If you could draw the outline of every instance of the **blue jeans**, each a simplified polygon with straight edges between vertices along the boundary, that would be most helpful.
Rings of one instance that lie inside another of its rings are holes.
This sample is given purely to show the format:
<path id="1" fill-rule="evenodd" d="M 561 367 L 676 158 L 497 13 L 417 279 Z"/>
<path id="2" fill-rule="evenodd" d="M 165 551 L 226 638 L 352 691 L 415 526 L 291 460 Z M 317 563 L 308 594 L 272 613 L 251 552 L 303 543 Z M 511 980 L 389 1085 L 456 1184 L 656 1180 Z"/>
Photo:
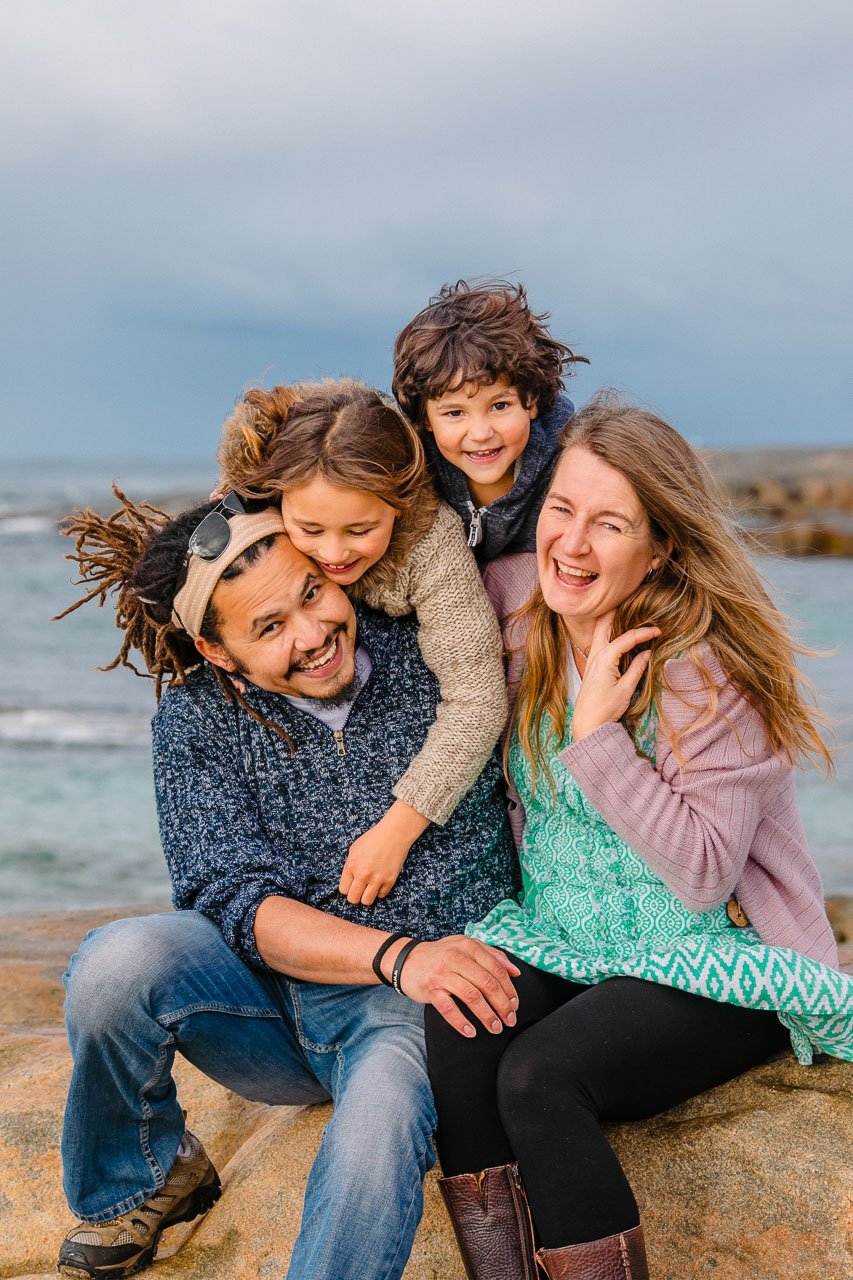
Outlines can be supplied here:
<path id="1" fill-rule="evenodd" d="M 176 1050 L 211 1078 L 244 1097 L 270 1104 L 302 1104 L 334 1100 L 334 1110 L 308 1180 L 302 1222 L 287 1274 L 289 1280 L 391 1280 L 402 1275 L 422 1211 L 422 1180 L 434 1161 L 432 1137 L 436 1117 L 426 1070 L 422 1008 L 387 988 L 321 985 L 252 971 L 228 948 L 216 926 L 199 912 L 185 911 L 114 922 L 86 936 L 66 975 L 66 1024 L 74 1063 L 62 1137 L 65 1191 L 73 1213 L 94 1222 L 107 1221 L 141 1204 L 162 1186 L 173 1164 L 185 1125 L 170 1067 Z"/>

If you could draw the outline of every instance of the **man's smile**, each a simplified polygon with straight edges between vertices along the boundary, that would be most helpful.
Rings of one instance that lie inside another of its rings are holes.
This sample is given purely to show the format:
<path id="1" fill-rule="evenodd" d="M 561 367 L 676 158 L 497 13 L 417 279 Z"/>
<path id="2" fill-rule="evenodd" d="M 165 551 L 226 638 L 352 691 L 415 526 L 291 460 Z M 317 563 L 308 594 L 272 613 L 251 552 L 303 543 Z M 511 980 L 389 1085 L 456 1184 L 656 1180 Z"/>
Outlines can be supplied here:
<path id="1" fill-rule="evenodd" d="M 339 631 L 314 659 L 302 663 L 292 668 L 292 673 L 303 675 L 311 679 L 323 679 L 337 671 L 343 659 L 343 647 L 341 643 L 341 634 Z"/>

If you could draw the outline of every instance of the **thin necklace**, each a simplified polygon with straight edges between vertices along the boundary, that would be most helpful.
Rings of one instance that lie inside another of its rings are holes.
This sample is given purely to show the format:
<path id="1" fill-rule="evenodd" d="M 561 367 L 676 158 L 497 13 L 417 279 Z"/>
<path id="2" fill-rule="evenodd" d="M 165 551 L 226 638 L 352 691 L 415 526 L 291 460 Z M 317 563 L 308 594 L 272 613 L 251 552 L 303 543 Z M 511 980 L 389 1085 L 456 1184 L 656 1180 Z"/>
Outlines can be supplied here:
<path id="1" fill-rule="evenodd" d="M 571 636 L 569 636 L 571 647 L 586 660 L 588 659 L 591 645 L 584 649 L 573 640 Z"/>

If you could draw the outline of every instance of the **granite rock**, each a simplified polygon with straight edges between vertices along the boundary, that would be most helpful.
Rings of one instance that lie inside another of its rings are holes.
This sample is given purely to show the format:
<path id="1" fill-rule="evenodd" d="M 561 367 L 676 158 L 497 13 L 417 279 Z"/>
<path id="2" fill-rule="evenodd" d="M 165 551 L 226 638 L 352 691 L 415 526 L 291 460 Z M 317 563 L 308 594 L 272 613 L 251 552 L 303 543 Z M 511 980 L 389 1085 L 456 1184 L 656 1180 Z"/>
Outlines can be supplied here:
<path id="1" fill-rule="evenodd" d="M 826 1058 L 808 1069 L 786 1055 L 647 1122 L 610 1127 L 609 1136 L 633 1185 L 645 1223 L 652 1275 L 657 1280 L 846 1280 L 853 1271 L 853 1068 Z M 5 980 L 0 986 L 0 1277 L 53 1277 L 58 1244 L 71 1220 L 62 1194 L 58 1143 L 70 1062 L 62 1028 L 60 974 L 85 929 L 121 913 L 105 912 L 4 918 L 0 932 L 0 963 Z M 241 1100 L 179 1059 L 175 1074 L 191 1128 L 201 1136 L 223 1177 L 223 1197 L 203 1221 L 165 1234 L 151 1280 L 248 1280 L 283 1277 L 299 1221 L 304 1183 L 329 1113 L 328 1108 L 268 1107 Z M 405 1280 L 463 1280 L 464 1274 L 432 1173 L 427 1181 L 425 1214 Z"/>

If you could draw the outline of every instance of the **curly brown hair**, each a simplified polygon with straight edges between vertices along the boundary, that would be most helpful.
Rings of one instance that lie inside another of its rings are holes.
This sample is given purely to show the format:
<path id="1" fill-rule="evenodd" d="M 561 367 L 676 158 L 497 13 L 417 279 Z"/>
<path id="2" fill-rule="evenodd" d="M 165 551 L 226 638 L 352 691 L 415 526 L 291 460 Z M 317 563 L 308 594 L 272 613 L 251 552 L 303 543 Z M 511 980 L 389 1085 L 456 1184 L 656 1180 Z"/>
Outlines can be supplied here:
<path id="1" fill-rule="evenodd" d="M 500 280 L 469 283 L 463 279 L 443 287 L 400 333 L 395 341 L 392 391 L 404 412 L 418 427 L 425 423 L 426 401 L 457 390 L 466 384 L 491 385 L 502 377 L 517 390 L 526 409 L 536 404 L 541 414 L 551 410 L 574 362 L 588 363 L 587 357 L 575 355 L 568 346 L 551 337 L 547 329 L 548 313 L 534 313 L 529 306 L 525 287 Z"/>

